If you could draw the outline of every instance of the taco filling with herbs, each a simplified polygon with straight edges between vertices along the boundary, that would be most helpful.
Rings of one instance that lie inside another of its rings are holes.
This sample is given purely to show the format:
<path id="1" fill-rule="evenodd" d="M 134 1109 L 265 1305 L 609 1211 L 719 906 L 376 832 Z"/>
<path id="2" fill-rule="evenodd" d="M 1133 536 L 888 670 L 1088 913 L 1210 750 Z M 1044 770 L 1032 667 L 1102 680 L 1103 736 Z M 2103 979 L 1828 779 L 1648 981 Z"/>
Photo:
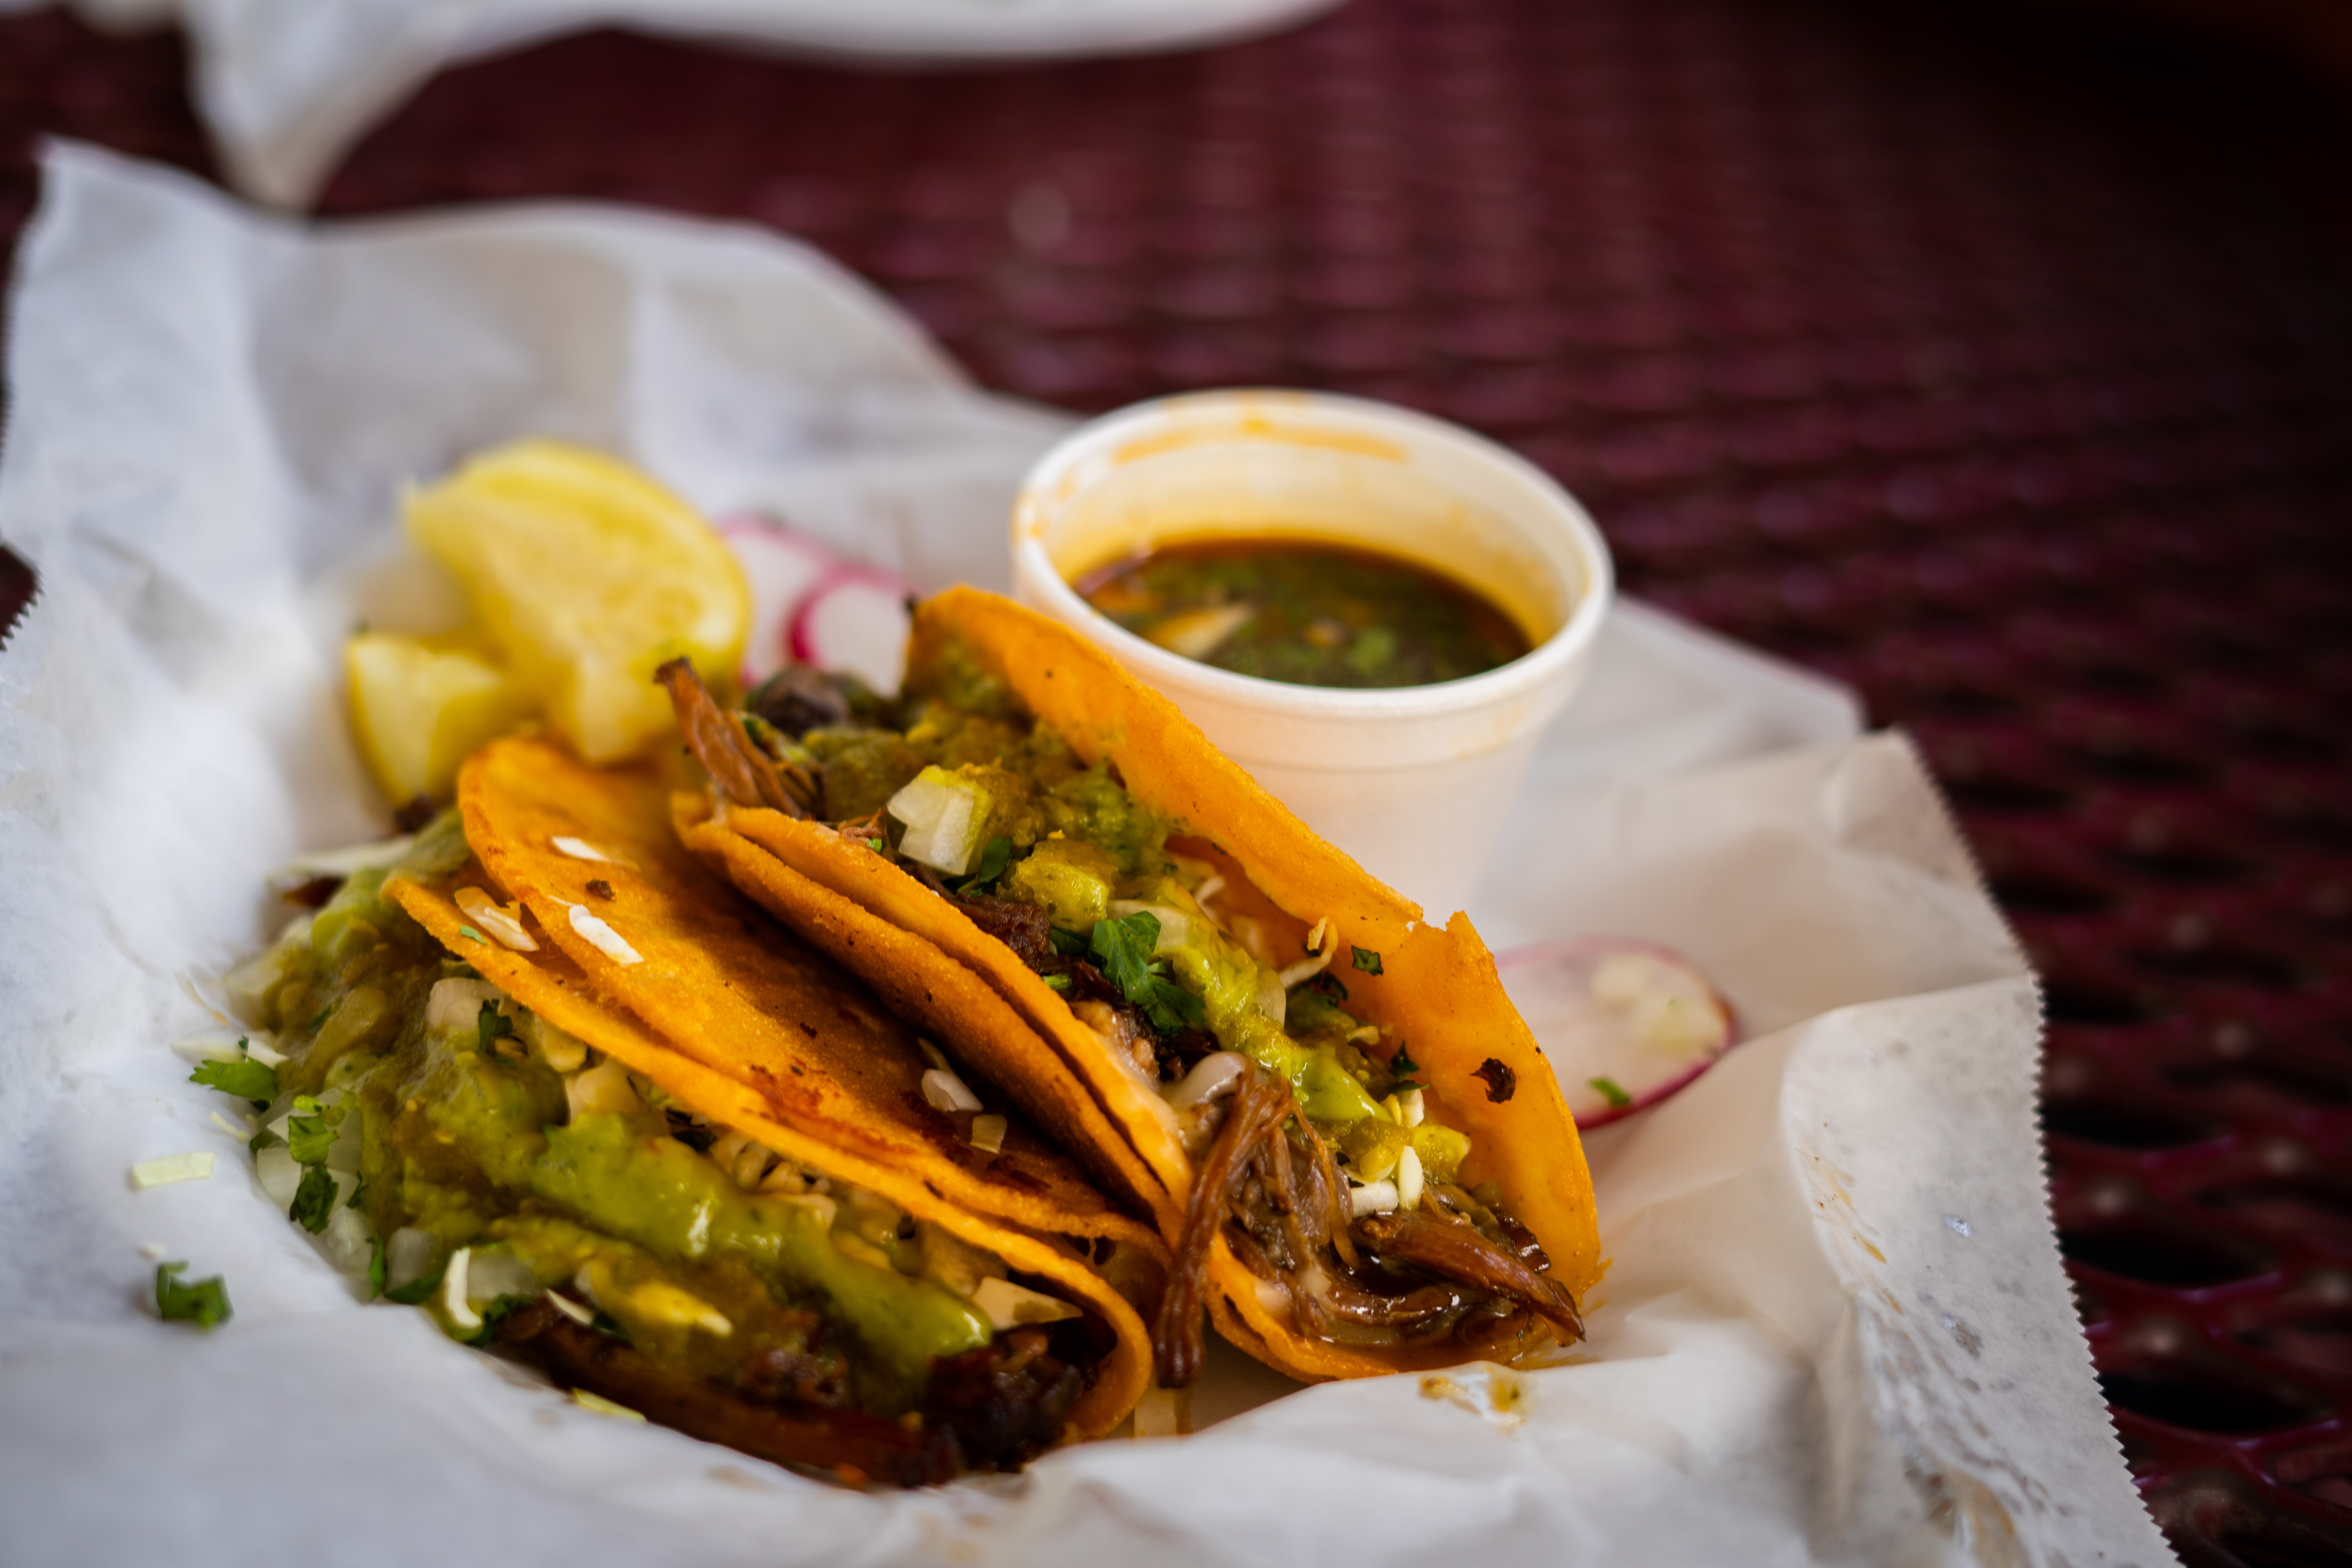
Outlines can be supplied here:
<path id="1" fill-rule="evenodd" d="M 1061 1134 L 1110 1190 L 1154 1219 L 1176 1256 L 1154 1332 L 1157 1379 L 1176 1387 L 1198 1373 L 1203 1307 L 1229 1339 L 1294 1376 L 1351 1376 L 1511 1355 L 1582 1333 L 1577 1299 L 1600 1275 L 1589 1178 L 1559 1089 L 1465 917 L 1440 928 L 1300 825 L 1160 698 L 1067 629 L 993 596 L 958 588 L 919 607 L 905 697 L 887 702 L 848 679 L 788 668 L 732 712 L 719 710 L 682 660 L 663 668 L 687 740 L 711 776 L 710 796 L 675 804 L 681 838 Z"/>
<path id="2" fill-rule="evenodd" d="M 1012 1468 L 1053 1443 L 1107 1431 L 1146 1385 L 1144 1310 L 1157 1301 L 1166 1249 L 1148 1228 L 1118 1215 L 1006 1106 L 992 1107 L 850 979 L 700 871 L 668 833 L 666 783 L 648 770 L 593 771 L 551 742 L 525 737 L 478 752 L 459 779 L 459 800 L 391 863 L 352 874 L 272 948 L 229 976 L 232 992 L 278 1056 L 272 1079 L 258 1156 L 263 1182 L 381 1295 L 425 1307 L 453 1336 L 520 1355 L 583 1396 L 762 1457 L 861 1480 L 929 1483 L 969 1468 Z"/>

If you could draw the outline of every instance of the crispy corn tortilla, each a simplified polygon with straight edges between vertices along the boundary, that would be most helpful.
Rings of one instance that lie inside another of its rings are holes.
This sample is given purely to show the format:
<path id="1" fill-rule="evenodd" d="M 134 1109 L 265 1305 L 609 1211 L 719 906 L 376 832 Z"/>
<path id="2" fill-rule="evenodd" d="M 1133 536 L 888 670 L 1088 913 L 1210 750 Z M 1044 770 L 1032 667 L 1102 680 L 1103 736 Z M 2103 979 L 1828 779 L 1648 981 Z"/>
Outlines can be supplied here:
<path id="1" fill-rule="evenodd" d="M 1441 928 L 1423 922 L 1421 910 L 1320 838 L 1214 748 L 1174 707 L 1070 629 L 994 595 L 956 587 L 918 608 L 908 679 L 919 690 L 950 642 L 962 641 L 1087 763 L 1108 762 L 1136 800 L 1179 821 L 1195 839 L 1181 850 L 1214 860 L 1229 878 L 1227 900 L 1259 917 L 1276 937 L 1299 942 L 1317 920 L 1330 919 L 1351 1012 L 1384 1026 L 1388 1050 L 1405 1041 L 1422 1069 L 1431 1116 L 1473 1139 L 1463 1183 L 1496 1182 L 1508 1207 L 1547 1248 L 1555 1279 L 1580 1297 L 1602 1273 L 1591 1184 L 1573 1121 L 1549 1066 L 1504 992 L 1491 955 L 1463 913 Z M 722 820 L 689 824 L 689 842 L 741 882 L 770 887 L 769 908 L 853 969 L 887 927 L 921 937 L 936 950 L 939 973 L 958 968 L 987 984 L 1036 1034 L 1025 1047 L 992 1039 L 987 1047 L 1013 1094 L 1059 1068 L 1081 1082 L 1171 1199 L 1150 1209 L 1171 1247 L 1179 1237 L 1192 1170 L 1156 1094 L 1014 954 L 948 900 L 857 840 L 775 811 L 730 806 Z M 1458 1348 L 1348 1347 L 1307 1338 L 1260 1303 L 1254 1277 L 1219 1239 L 1211 1268 L 1210 1311 L 1223 1332 L 1271 1365 L 1306 1379 L 1370 1375 L 1459 1361 Z M 865 926 L 793 904 L 792 880 L 744 874 L 741 852 L 719 847 L 728 837 L 765 851 L 800 879 L 866 911 Z M 1478 1070 L 1491 1059 L 1510 1070 L 1516 1090 L 1498 1103 Z M 1351 949 L 1378 954 L 1379 974 L 1351 966 Z M 941 1026 L 950 1052 L 975 1047 Z"/>
<path id="2" fill-rule="evenodd" d="M 1156 1233 L 1111 1206 L 1080 1172 L 1013 1113 L 993 1157 L 971 1147 L 959 1121 L 930 1107 L 920 1091 L 927 1063 L 910 1030 L 845 977 L 706 872 L 679 847 L 667 824 L 667 784 L 649 769 L 593 771 L 547 740 L 527 737 L 494 743 L 467 763 L 458 787 L 468 842 L 480 858 L 445 884 L 394 880 L 388 892 L 446 947 L 511 996 L 719 1123 L 788 1156 L 877 1192 L 1094 1311 L 1117 1340 L 1069 1420 L 1073 1436 L 1094 1436 L 1118 1425 L 1148 1384 L 1150 1350 L 1143 1316 L 1154 1307 L 1168 1253 Z M 453 896 L 468 884 L 525 907 L 539 950 L 524 953 L 477 938 Z M 573 928 L 568 905 L 592 906 L 642 957 L 624 965 Z M 608 860 L 582 860 L 553 847 L 559 836 L 594 846 Z M 976 1085 L 995 1112 L 1012 1110 L 985 1085 Z"/>
<path id="3" fill-rule="evenodd" d="M 672 798 L 673 826 L 679 838 L 764 906 L 799 929 L 880 994 L 899 1016 L 913 1020 L 939 1039 L 957 1041 L 957 1058 L 1007 1091 L 1056 1146 L 1078 1155 L 1129 1210 L 1154 1217 L 1181 1213 L 1166 1185 L 1147 1167 L 1104 1109 L 1057 1060 L 1040 1053 L 1040 1036 L 988 983 L 961 965 L 940 963 L 936 949 L 909 931 L 873 918 L 862 906 L 798 873 L 753 842 L 713 821 L 708 798 L 682 792 Z"/>

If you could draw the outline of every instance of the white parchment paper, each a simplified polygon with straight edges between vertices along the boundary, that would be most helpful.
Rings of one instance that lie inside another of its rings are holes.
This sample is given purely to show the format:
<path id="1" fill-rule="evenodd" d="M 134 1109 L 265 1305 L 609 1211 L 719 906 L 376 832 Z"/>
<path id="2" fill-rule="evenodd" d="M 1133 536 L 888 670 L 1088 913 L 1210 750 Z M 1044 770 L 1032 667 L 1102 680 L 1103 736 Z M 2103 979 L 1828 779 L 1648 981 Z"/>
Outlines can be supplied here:
<path id="1" fill-rule="evenodd" d="M 592 1415 L 399 1308 L 362 1307 L 254 1185 L 240 1143 L 164 1043 L 203 1020 L 179 982 L 254 945 L 272 921 L 260 881 L 290 854 L 379 827 L 333 695 L 336 638 L 385 586 L 395 490 L 497 439 L 538 431 L 614 448 L 712 509 L 764 508 L 929 584 L 1003 581 L 1006 508 L 1017 473 L 1066 421 L 976 392 L 875 296 L 810 252 L 741 230 L 582 209 L 540 209 L 305 232 L 250 216 L 178 177 L 74 148 L 54 151 L 12 300 L 9 425 L 0 457 L 0 537 L 36 565 L 42 593 L 0 656 L 0 1559 L 12 1563 L 2158 1563 L 2171 1559 L 2136 1500 L 2091 1376 L 2053 1247 L 2032 1116 L 2037 996 L 1912 751 L 1899 737 L 1860 737 L 1842 693 L 1633 606 L 1612 622 L 1589 696 L 1562 721 L 1474 911 L 1497 943 L 1600 930 L 1673 942 L 1718 978 L 1756 1036 L 1681 1097 L 1590 1140 L 1612 1267 L 1576 1364 L 1294 1388 L 1227 1352 L 1198 1399 L 1200 1434 L 1058 1451 L 1026 1473 L 913 1495 L 849 1494 L 663 1430 Z M 208 1337 L 149 1315 L 150 1241 L 230 1281 L 236 1321 Z M 198 1149 L 220 1157 L 212 1180 L 132 1193 L 131 1162 Z"/>
<path id="2" fill-rule="evenodd" d="M 233 183 L 257 199 L 285 206 L 307 205 L 359 138 L 441 68 L 593 27 L 620 26 L 726 45 L 877 65 L 916 67 L 1138 53 L 1207 46 L 1287 26 L 1338 5 L 1340 0 L 71 0 L 79 11 L 101 25 L 134 26 L 177 20 L 191 34 L 194 99 Z M 0 11 L 33 8 L 44 0 L 0 0 Z"/>

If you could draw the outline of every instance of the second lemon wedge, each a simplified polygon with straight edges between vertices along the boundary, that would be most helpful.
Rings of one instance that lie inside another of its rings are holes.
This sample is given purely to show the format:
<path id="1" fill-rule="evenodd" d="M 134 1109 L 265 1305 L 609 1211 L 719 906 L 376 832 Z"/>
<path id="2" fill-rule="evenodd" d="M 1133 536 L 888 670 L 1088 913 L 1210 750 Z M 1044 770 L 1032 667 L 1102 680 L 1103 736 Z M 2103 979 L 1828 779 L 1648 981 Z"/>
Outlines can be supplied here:
<path id="1" fill-rule="evenodd" d="M 501 447 L 471 460 L 448 478 L 408 497 L 404 517 L 412 540 L 464 582 L 484 628 L 558 731 L 592 763 L 617 761 L 646 750 L 674 728 L 668 698 L 652 679 L 657 665 L 684 655 L 709 679 L 730 680 L 740 661 L 752 616 L 750 586 L 726 543 L 693 509 L 631 466 L 599 453 L 553 441 L 530 440 Z"/>

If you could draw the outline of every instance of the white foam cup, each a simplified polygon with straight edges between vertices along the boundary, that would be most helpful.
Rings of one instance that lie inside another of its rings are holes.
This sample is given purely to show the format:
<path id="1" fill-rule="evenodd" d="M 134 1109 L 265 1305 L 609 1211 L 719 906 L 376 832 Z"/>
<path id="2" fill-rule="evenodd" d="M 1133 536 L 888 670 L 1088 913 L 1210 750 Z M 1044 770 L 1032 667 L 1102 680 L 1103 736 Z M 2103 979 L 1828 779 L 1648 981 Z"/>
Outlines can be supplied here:
<path id="1" fill-rule="evenodd" d="M 1183 395 L 1139 405 L 1085 424 L 1045 454 L 1025 478 L 1012 528 L 1013 591 L 1021 601 L 1078 629 L 1178 705 L 1215 743 L 1317 831 L 1440 920 L 1464 903 L 1487 861 L 1543 728 L 1579 688 L 1614 585 L 1608 550 L 1590 515 L 1555 482 L 1526 460 L 1458 426 L 1392 405 L 1323 394 L 1245 390 Z M 1164 543 L 1269 535 L 1375 549 L 1435 568 L 1491 599 L 1531 637 L 1533 650 L 1505 666 L 1465 679 L 1386 689 L 1320 689 L 1231 673 L 1159 647 L 1096 611 L 1070 584 L 1099 568 Z"/>

